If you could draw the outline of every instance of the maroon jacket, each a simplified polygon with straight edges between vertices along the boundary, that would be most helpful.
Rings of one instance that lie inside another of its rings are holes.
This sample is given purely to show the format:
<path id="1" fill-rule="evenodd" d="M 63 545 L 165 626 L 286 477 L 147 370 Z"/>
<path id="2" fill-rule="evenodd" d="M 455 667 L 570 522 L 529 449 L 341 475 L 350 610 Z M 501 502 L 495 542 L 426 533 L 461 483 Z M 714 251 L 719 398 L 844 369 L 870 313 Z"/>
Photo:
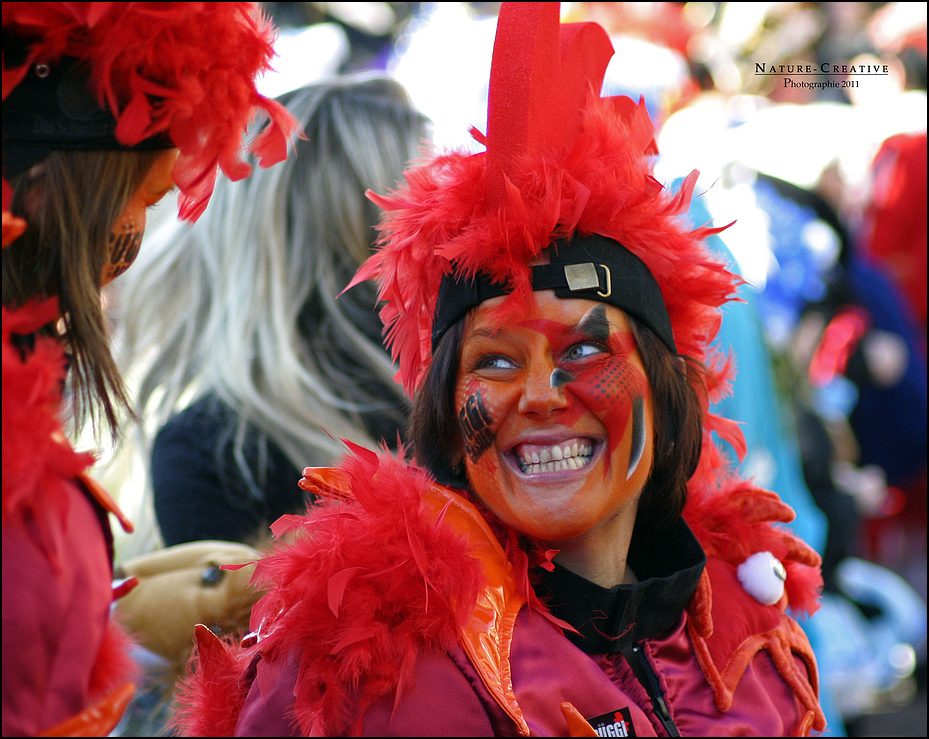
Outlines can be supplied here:
<path id="1" fill-rule="evenodd" d="M 307 517 L 286 517 L 274 533 L 292 532 L 289 542 L 259 562 L 258 576 L 272 588 L 252 614 L 255 633 L 244 648 L 222 644 L 205 629 L 200 630 L 199 668 L 183 691 L 180 729 L 189 734 L 413 736 L 572 735 L 803 735 L 826 727 L 816 696 L 816 666 L 808 642 L 799 627 L 785 614 L 786 596 L 777 605 L 761 605 L 740 586 L 734 565 L 714 553 L 708 557 L 684 521 L 663 534 L 642 528 L 634 533 L 629 560 L 639 583 L 605 590 L 549 563 L 534 567 L 522 548 L 503 546 L 479 511 L 459 493 L 434 484 L 421 471 L 373 455 L 351 459 L 343 470 L 307 471 L 316 492 L 343 495 L 348 487 L 355 498 L 325 506 Z M 541 575 L 531 588 L 529 573 Z"/>

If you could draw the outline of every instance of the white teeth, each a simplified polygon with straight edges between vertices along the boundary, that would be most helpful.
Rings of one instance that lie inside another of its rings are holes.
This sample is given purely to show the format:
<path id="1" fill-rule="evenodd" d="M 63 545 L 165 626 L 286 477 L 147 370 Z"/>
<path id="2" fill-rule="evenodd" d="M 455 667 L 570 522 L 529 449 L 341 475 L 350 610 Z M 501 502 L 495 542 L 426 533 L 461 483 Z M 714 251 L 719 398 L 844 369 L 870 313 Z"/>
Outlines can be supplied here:
<path id="1" fill-rule="evenodd" d="M 556 445 L 526 452 L 519 460 L 521 470 L 526 474 L 534 474 L 544 472 L 551 472 L 580 469 L 590 461 L 593 446 L 575 441 L 561 445 Z"/>

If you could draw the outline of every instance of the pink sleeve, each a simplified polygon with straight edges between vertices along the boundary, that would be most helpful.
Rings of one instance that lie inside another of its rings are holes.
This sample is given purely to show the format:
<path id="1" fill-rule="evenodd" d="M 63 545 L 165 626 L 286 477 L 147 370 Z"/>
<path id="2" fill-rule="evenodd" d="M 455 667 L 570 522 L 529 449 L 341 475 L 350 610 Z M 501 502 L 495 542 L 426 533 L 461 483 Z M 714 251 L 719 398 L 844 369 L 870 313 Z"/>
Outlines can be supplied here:
<path id="1" fill-rule="evenodd" d="M 82 711 L 91 703 L 91 676 L 102 645 L 112 599 L 112 578 L 107 550 L 98 517 L 87 498 L 75 484 L 66 484 L 67 503 L 55 513 L 46 508 L 38 509 L 50 517 L 60 516 L 60 520 L 41 522 L 44 530 L 56 530 L 64 556 L 57 567 L 51 562 L 36 533 L 40 523 L 14 514 L 4 522 L 2 540 L 3 677 L 2 698 L 2 735 L 35 735 Z"/>

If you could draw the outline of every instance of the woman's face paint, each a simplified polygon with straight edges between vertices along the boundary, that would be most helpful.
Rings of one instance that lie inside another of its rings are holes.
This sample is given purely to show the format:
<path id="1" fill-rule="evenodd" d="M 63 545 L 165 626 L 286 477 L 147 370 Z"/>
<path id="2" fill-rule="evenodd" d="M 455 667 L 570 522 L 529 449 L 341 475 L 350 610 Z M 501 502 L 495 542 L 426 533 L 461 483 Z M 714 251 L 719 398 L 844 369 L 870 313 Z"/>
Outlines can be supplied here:
<path id="1" fill-rule="evenodd" d="M 179 152 L 177 148 L 164 151 L 156 160 L 147 175 L 119 216 L 109 238 L 109 261 L 104 265 L 101 284 L 105 285 L 127 270 L 138 255 L 146 224 L 146 210 L 160 201 L 174 186 L 171 174 Z"/>
<path id="2" fill-rule="evenodd" d="M 521 532 L 552 542 L 563 541 L 588 533 L 625 510 L 632 510 L 651 469 L 653 432 L 651 397 L 643 366 L 624 312 L 612 306 L 589 300 L 556 298 L 551 291 L 540 291 L 517 318 L 500 327 L 494 320 L 494 310 L 503 298 L 486 301 L 472 313 L 465 328 L 456 397 L 465 467 L 473 490 L 498 517 Z"/>
<path id="3" fill-rule="evenodd" d="M 140 213 L 134 213 L 111 232 L 109 240 L 110 250 L 108 263 L 104 266 L 103 279 L 103 284 L 110 282 L 125 271 L 130 266 L 137 256 L 141 245 L 146 219 L 145 209 L 143 208 Z"/>

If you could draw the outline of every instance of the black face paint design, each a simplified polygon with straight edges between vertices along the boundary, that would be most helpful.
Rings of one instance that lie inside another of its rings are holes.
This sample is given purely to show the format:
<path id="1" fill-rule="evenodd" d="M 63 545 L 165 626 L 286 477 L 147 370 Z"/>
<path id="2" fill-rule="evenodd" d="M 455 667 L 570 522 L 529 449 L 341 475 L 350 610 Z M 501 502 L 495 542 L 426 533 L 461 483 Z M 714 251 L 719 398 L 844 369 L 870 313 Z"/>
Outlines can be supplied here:
<path id="1" fill-rule="evenodd" d="M 578 330 L 590 337 L 592 340 L 606 344 L 611 334 L 611 330 L 607 315 L 606 306 L 603 304 L 598 304 L 587 314 L 578 326 Z"/>
<path id="2" fill-rule="evenodd" d="M 489 428 L 492 419 L 485 406 L 480 391 L 474 395 L 469 396 L 464 406 L 459 413 L 459 421 L 464 437 L 466 454 L 472 461 L 476 461 L 493 443 L 495 436 Z"/>
<path id="3" fill-rule="evenodd" d="M 626 477 L 627 481 L 633 475 L 644 453 L 646 438 L 646 434 L 644 414 L 644 399 L 641 395 L 633 399 L 632 408 L 632 440 L 630 451 L 629 465 Z"/>
<path id="4" fill-rule="evenodd" d="M 559 388 L 577 379 L 574 375 L 559 368 L 553 370 L 550 379 L 550 386 L 553 388 Z"/>
<path id="5" fill-rule="evenodd" d="M 142 241 L 143 236 L 142 232 L 134 230 L 127 230 L 118 236 L 111 234 L 109 239 L 110 249 L 110 261 L 107 267 L 107 276 L 110 280 L 123 273 L 131 265 L 138 255 Z"/>

